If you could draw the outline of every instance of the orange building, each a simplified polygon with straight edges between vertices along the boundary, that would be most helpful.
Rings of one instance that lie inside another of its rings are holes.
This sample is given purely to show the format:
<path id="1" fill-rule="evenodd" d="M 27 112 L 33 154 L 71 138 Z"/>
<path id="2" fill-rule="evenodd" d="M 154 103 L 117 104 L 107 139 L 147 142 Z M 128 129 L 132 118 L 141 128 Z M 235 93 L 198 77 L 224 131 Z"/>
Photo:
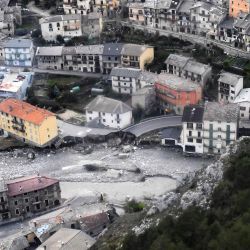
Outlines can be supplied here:
<path id="1" fill-rule="evenodd" d="M 233 17 L 237 17 L 241 12 L 248 13 L 249 13 L 249 6 L 250 8 L 248 0 L 230 0 L 229 3 L 229 16 Z"/>
<path id="2" fill-rule="evenodd" d="M 200 85 L 191 81 L 191 80 L 183 78 L 170 74 L 165 73 L 161 73 L 158 78 L 157 82 L 155 83 L 155 87 L 156 95 L 158 99 L 162 109 L 166 111 L 173 111 L 177 114 L 181 115 L 185 106 L 191 104 L 198 104 L 202 99 L 202 89 Z"/>
<path id="3" fill-rule="evenodd" d="M 5 100 L 0 103 L 0 129 L 4 130 L 9 134 L 21 140 L 25 143 L 31 144 L 40 147 L 44 147 L 49 145 L 57 138 L 58 134 L 57 122 L 55 114 L 48 111 L 31 105 L 27 103 L 13 98 L 10 98 Z"/>

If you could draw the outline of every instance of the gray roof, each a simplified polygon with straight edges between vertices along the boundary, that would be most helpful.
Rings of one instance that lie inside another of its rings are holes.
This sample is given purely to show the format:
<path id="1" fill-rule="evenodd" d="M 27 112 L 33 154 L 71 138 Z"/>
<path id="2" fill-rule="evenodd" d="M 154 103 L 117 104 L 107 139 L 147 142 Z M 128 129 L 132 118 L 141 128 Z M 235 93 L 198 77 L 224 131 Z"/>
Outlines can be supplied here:
<path id="1" fill-rule="evenodd" d="M 62 54 L 65 55 L 72 55 L 76 54 L 76 47 L 69 46 L 71 47 L 63 47 L 62 50 Z"/>
<path id="2" fill-rule="evenodd" d="M 177 67 L 183 68 L 190 59 L 190 57 L 186 57 L 181 55 L 175 54 L 170 54 L 167 59 L 166 58 L 165 64 L 168 64 L 173 65 Z"/>
<path id="3" fill-rule="evenodd" d="M 117 67 L 112 69 L 110 75 L 112 76 L 129 77 L 138 79 L 140 76 L 141 71 L 140 69 L 128 68 Z"/>
<path id="4" fill-rule="evenodd" d="M 132 108 L 126 104 L 120 101 L 113 99 L 109 98 L 99 95 L 86 106 L 86 110 L 91 111 L 103 112 L 107 113 L 118 114 L 122 114 L 127 112 L 132 111 Z"/>
<path id="5" fill-rule="evenodd" d="M 38 250 L 45 249 L 44 247 L 46 246 L 46 250 L 86 250 L 90 248 L 95 242 L 95 239 L 94 239 L 85 233 L 79 230 L 64 228 L 62 228 L 54 234 L 39 247 L 37 248 Z"/>
<path id="6" fill-rule="evenodd" d="M 238 83 L 239 79 L 243 78 L 243 76 L 237 75 L 232 73 L 226 72 L 222 72 L 220 75 L 220 79 L 219 77 L 218 82 L 220 82 L 228 84 L 235 86 Z"/>
<path id="7" fill-rule="evenodd" d="M 11 0 L 1 0 L 0 3 L 0 8 L 4 8 L 8 6 L 10 1 Z"/>
<path id="8" fill-rule="evenodd" d="M 124 45 L 123 43 L 107 43 L 105 44 L 104 45 L 103 55 L 105 56 L 120 56 L 121 54 L 122 49 Z"/>
<path id="9" fill-rule="evenodd" d="M 34 45 L 33 44 L 32 40 L 28 39 L 14 39 L 7 41 L 4 46 L 6 48 L 29 48 Z"/>
<path id="10" fill-rule="evenodd" d="M 76 49 L 76 54 L 96 54 L 98 55 L 103 54 L 103 47 L 105 46 L 101 45 L 89 45 L 85 46 L 77 46 Z"/>
<path id="11" fill-rule="evenodd" d="M 18 234 L 13 236 L 13 235 L 7 238 L 2 242 L 0 244 L 0 249 L 9 250 L 20 250 L 25 249 L 29 247 L 29 243 L 26 237 L 22 235 L 19 235 L 19 232 Z"/>
<path id="12" fill-rule="evenodd" d="M 220 28 L 231 29 L 233 29 L 234 23 L 234 18 L 232 17 L 227 17 L 226 19 L 222 21 L 219 25 Z"/>
<path id="13" fill-rule="evenodd" d="M 184 0 L 181 4 L 178 10 L 179 13 L 185 13 L 189 14 L 190 12 L 190 8 L 193 6 L 196 1 L 194 0 Z"/>
<path id="14" fill-rule="evenodd" d="M 81 20 L 81 15 L 79 14 L 71 14 L 69 15 L 56 15 L 48 17 L 42 18 L 41 18 L 39 22 L 41 23 L 39 24 L 46 23 L 57 22 L 64 21 L 77 20 Z"/>
<path id="15" fill-rule="evenodd" d="M 148 48 L 149 48 L 151 47 L 146 45 L 132 44 L 124 44 L 124 45 L 121 52 L 122 55 L 135 56 L 139 56 Z"/>
<path id="16" fill-rule="evenodd" d="M 216 102 L 208 102 L 205 104 L 203 120 L 206 121 L 211 121 L 232 122 L 236 122 L 238 121 L 239 113 L 239 106 L 236 104 L 224 104 Z"/>
<path id="17" fill-rule="evenodd" d="M 201 7 L 204 9 L 208 10 L 209 11 L 212 7 L 214 5 L 208 2 L 197 2 L 195 5 L 190 8 L 191 9 Z"/>
<path id="18" fill-rule="evenodd" d="M 213 69 L 209 66 L 192 60 L 189 60 L 185 66 L 184 65 L 184 70 L 187 70 L 188 72 L 192 72 L 199 75 L 202 75 L 209 70 L 211 70 Z"/>
<path id="19" fill-rule="evenodd" d="M 153 87 L 151 86 L 145 86 L 144 88 L 138 89 L 134 94 L 133 92 L 132 96 L 141 96 L 150 95 L 154 95 L 155 93 L 155 91 Z"/>
<path id="20" fill-rule="evenodd" d="M 201 123 L 202 123 L 203 119 L 204 107 L 197 105 L 189 105 L 184 107 L 182 118 L 182 122 Z"/>
<path id="21" fill-rule="evenodd" d="M 142 71 L 140 75 L 140 79 L 141 81 L 145 81 L 147 83 L 154 83 L 156 82 L 158 78 L 158 74 L 156 73 L 151 72 L 147 71 Z"/>
<path id="22" fill-rule="evenodd" d="M 173 74 L 162 73 L 158 75 L 158 80 L 156 81 L 163 85 L 167 86 L 172 89 L 181 91 L 185 91 L 189 92 L 200 89 L 200 85 L 192 81 L 192 80 L 180 77 L 177 76 Z"/>
<path id="23" fill-rule="evenodd" d="M 245 18 L 241 19 L 236 19 L 234 26 L 238 28 L 247 29 L 250 25 L 250 14 L 248 14 Z"/>
<path id="24" fill-rule="evenodd" d="M 61 56 L 62 54 L 62 52 L 63 46 L 52 46 L 48 47 L 38 47 L 36 53 L 37 56 Z"/>

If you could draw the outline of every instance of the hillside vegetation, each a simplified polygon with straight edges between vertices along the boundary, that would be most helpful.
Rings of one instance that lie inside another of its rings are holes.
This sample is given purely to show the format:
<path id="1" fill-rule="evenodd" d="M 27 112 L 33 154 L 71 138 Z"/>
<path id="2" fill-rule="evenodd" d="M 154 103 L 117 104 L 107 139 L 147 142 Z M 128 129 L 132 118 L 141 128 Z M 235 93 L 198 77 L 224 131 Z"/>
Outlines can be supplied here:
<path id="1" fill-rule="evenodd" d="M 210 208 L 206 210 L 194 205 L 181 212 L 179 216 L 166 216 L 157 226 L 147 229 L 142 235 L 136 236 L 133 232 L 128 233 L 121 247 L 122 250 L 192 250 L 197 249 L 201 250 L 205 249 L 214 250 L 246 250 L 250 249 L 250 139 L 245 138 L 240 143 L 236 152 L 230 156 L 229 164 L 224 169 L 223 179 L 215 189 L 212 194 Z"/>

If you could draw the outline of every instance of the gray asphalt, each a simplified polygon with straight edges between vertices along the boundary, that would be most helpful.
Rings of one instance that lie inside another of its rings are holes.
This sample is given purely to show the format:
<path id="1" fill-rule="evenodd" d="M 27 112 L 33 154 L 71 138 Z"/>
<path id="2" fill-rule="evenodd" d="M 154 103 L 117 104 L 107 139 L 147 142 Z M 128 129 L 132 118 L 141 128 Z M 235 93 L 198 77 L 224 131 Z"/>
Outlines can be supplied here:
<path id="1" fill-rule="evenodd" d="M 137 137 L 138 137 L 149 132 L 159 129 L 162 129 L 168 127 L 176 126 L 180 126 L 182 125 L 181 121 L 182 117 L 180 116 L 163 116 L 161 117 L 153 118 L 149 120 L 143 121 L 139 123 L 129 127 L 123 130 L 125 132 L 129 132 L 133 134 Z"/>
<path id="2" fill-rule="evenodd" d="M 83 126 L 80 126 L 72 124 L 67 123 L 60 120 L 57 120 L 58 125 L 60 130 L 61 137 L 71 136 L 75 137 L 79 137 L 83 138 L 89 135 L 107 135 L 111 133 L 111 132 L 115 132 L 118 131 L 114 129 L 102 128 L 91 128 Z"/>

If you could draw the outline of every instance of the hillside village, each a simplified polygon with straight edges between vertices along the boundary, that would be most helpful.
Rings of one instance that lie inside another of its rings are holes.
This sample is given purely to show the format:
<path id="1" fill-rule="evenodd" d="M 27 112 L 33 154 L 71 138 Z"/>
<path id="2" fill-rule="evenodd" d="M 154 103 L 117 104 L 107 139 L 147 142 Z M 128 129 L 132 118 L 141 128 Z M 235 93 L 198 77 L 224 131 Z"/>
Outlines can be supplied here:
<path id="1" fill-rule="evenodd" d="M 147 211 L 153 205 L 153 199 L 185 183 L 186 176 L 195 174 L 206 166 L 226 155 L 231 147 L 250 135 L 250 6 L 248 1 L 147 0 L 143 1 L 101 0 L 71 0 L 55 1 L 3 0 L 0 4 L 0 153 L 3 159 L 0 168 L 0 249 L 73 249 L 95 249 L 109 231 L 109 227 L 135 212 Z M 146 185 L 130 192 L 131 183 L 154 185 L 155 178 L 161 178 L 158 183 L 170 183 L 166 191 L 163 186 L 152 190 L 145 195 Z M 124 182 L 127 186 L 128 196 L 122 194 L 122 186 L 115 195 L 109 185 L 106 191 L 100 191 L 102 183 L 120 186 Z M 181 163 L 182 169 L 173 162 L 176 156 Z M 80 191 L 76 196 L 73 186 L 75 182 Z M 92 188 L 94 183 L 98 186 L 91 190 L 84 189 L 85 185 Z"/>

